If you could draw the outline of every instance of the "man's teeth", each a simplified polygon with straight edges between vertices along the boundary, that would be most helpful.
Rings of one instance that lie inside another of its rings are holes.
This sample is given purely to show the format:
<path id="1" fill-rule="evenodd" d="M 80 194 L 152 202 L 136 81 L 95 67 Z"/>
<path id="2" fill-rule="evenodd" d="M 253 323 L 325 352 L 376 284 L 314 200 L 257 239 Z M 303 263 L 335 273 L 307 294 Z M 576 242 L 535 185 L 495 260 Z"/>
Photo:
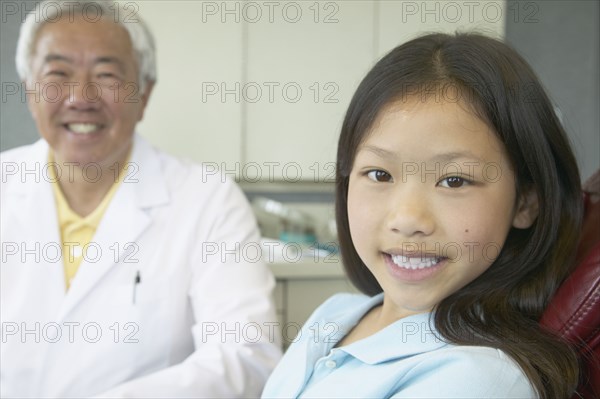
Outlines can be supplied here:
<path id="1" fill-rule="evenodd" d="M 401 255 L 391 255 L 392 261 L 398 266 L 404 268 L 413 270 L 427 268 L 433 266 L 437 264 L 442 260 L 438 257 L 408 257 Z"/>
<path id="2" fill-rule="evenodd" d="M 82 134 L 88 134 L 93 132 L 99 129 L 101 125 L 90 123 L 70 123 L 72 124 L 67 124 L 67 128 L 71 131 L 75 133 Z"/>

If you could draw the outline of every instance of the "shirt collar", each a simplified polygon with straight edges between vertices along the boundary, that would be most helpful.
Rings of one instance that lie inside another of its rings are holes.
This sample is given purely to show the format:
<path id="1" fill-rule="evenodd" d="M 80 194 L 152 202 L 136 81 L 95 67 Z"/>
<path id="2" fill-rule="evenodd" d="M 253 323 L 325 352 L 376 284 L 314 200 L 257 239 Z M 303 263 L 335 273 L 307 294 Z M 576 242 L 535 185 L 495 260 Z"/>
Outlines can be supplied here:
<path id="1" fill-rule="evenodd" d="M 69 225 L 86 226 L 97 229 L 108 206 L 124 177 L 124 173 L 125 167 L 128 163 L 131 156 L 131 150 L 124 165 L 119 172 L 118 178 L 114 181 L 110 189 L 105 195 L 100 203 L 89 215 L 82 217 L 71 209 L 58 182 L 54 168 L 48 167 L 49 178 L 52 183 L 53 190 L 56 203 L 60 228 L 64 228 Z M 54 159 L 52 151 L 49 148 L 48 155 L 48 164 L 54 163 Z"/>
<path id="2" fill-rule="evenodd" d="M 434 313 L 423 313 L 409 316 L 399 320 L 370 336 L 338 349 L 345 352 L 363 362 L 369 364 L 375 364 L 432 351 L 444 346 L 448 345 L 439 334 L 433 325 Z M 383 292 L 373 297 L 345 318 L 341 317 L 338 321 L 340 328 L 340 334 L 345 335 L 364 315 L 367 311 L 383 302 Z"/>

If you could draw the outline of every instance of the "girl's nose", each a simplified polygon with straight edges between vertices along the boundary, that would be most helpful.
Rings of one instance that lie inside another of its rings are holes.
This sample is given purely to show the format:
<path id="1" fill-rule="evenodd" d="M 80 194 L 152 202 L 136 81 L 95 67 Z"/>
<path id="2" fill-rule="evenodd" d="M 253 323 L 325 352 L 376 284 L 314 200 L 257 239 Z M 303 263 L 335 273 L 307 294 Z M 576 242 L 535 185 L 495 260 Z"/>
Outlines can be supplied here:
<path id="1" fill-rule="evenodd" d="M 387 228 L 394 233 L 405 237 L 426 236 L 432 234 L 435 228 L 435 224 L 432 211 L 427 196 L 417 190 L 406 188 L 399 193 L 391 198 L 388 204 Z"/>

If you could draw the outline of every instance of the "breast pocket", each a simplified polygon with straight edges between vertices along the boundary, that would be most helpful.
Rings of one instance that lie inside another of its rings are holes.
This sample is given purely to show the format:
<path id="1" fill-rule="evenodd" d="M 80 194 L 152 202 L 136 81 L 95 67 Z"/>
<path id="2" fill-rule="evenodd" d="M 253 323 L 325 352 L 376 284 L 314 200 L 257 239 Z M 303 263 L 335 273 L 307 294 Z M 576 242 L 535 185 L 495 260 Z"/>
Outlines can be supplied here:
<path id="1" fill-rule="evenodd" d="M 173 301 L 170 288 L 162 281 L 147 280 L 134 284 L 121 284 L 111 287 L 103 287 L 111 291 L 102 307 L 102 330 L 107 332 L 110 339 L 105 350 L 119 353 L 120 358 L 134 370 L 150 370 L 159 369 L 168 365 L 168 356 L 169 350 L 173 343 L 173 329 L 177 322 L 174 318 L 178 312 L 173 311 Z"/>
<path id="2" fill-rule="evenodd" d="M 111 289 L 111 293 L 106 304 L 109 309 L 109 315 L 110 319 L 123 324 L 128 323 L 128 325 L 135 324 L 140 330 L 145 330 L 148 340 L 156 330 L 160 330 L 162 334 L 169 334 L 169 327 L 174 322 L 171 318 L 172 313 L 170 310 L 173 305 L 173 300 L 170 289 L 163 281 L 151 280 L 134 283 L 117 285 Z"/>
<path id="3" fill-rule="evenodd" d="M 112 305 L 128 307 L 134 307 L 137 305 L 154 304 L 159 307 L 165 304 L 169 301 L 171 289 L 165 281 L 153 280 L 142 280 L 140 277 L 139 281 L 133 281 L 130 283 L 117 285 L 111 290 L 112 294 L 108 302 Z"/>

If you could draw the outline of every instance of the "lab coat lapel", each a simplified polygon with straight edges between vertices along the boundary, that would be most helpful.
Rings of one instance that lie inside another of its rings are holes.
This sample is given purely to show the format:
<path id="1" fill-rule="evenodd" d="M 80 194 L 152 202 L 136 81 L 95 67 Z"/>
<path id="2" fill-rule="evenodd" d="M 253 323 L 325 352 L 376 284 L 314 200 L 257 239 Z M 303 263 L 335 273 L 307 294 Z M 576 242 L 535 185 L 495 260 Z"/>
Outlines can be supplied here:
<path id="1" fill-rule="evenodd" d="M 101 279 L 130 253 L 138 244 L 139 239 L 151 223 L 151 208 L 168 202 L 168 193 L 166 183 L 161 170 L 159 157 L 154 150 L 142 139 L 136 136 L 130 164 L 134 166 L 126 171 L 126 177 L 122 183 L 108 207 L 92 241 L 101 254 L 97 261 L 94 254 L 90 255 L 81 264 L 68 293 L 61 314 L 61 318 L 66 317 L 70 311 L 101 283 Z M 110 287 L 99 287 L 104 290 Z M 127 171 L 137 171 L 135 174 Z"/>
<path id="2" fill-rule="evenodd" d="M 56 206 L 47 171 L 48 145 L 44 140 L 40 140 L 32 146 L 27 158 L 20 166 L 28 171 L 36 171 L 29 174 L 20 175 L 25 184 L 15 185 L 10 197 L 10 204 L 1 204 L 5 206 L 10 206 L 14 210 L 15 224 L 10 226 L 10 237 L 2 237 L 4 241 L 14 239 L 21 243 L 25 243 L 25 247 L 30 250 L 35 248 L 35 252 L 26 256 L 28 266 L 23 268 L 27 273 L 27 282 L 39 281 L 39 286 L 47 294 L 51 294 L 51 298 L 46 298 L 47 301 L 55 302 L 60 300 L 64 295 L 65 286 L 63 265 L 60 253 L 55 251 L 61 249 L 60 231 L 58 225 Z M 35 257 L 35 264 L 43 264 L 44 268 L 32 267 L 34 263 L 29 261 Z M 38 229 L 34 226 L 44 226 Z"/>

